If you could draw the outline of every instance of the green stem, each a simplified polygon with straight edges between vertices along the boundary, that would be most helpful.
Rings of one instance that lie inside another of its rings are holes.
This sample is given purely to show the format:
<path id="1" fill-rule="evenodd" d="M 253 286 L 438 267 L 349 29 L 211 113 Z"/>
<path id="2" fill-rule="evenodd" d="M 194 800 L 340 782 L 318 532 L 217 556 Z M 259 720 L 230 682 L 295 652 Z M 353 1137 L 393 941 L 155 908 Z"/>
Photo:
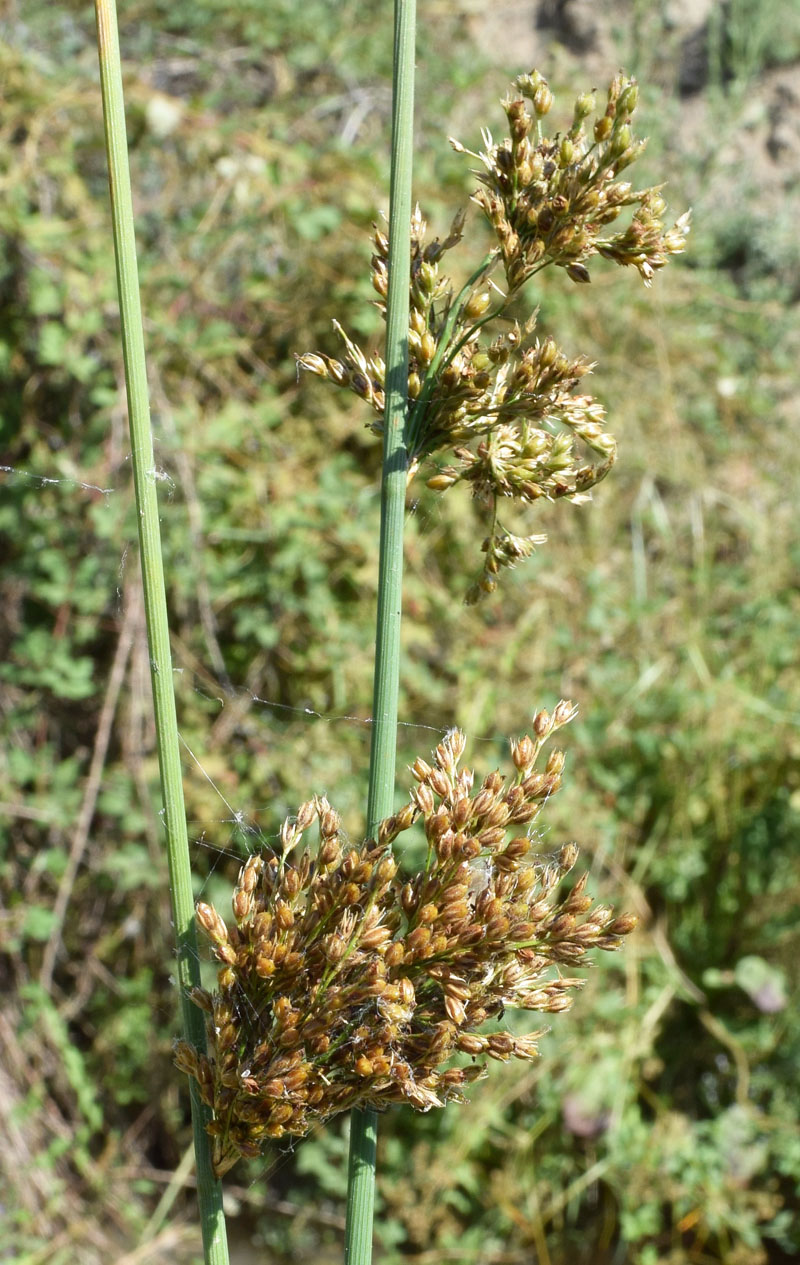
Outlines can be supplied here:
<path id="1" fill-rule="evenodd" d="M 392 813 L 396 756 L 405 501 L 408 458 L 405 436 L 408 416 L 408 343 L 414 72 L 416 10 L 415 0 L 395 0 L 392 141 L 389 225 L 389 263 L 386 346 L 386 399 L 384 424 L 378 600 L 367 825 L 373 835 L 381 819 Z M 372 1229 L 375 1187 L 377 1120 L 374 1110 L 352 1111 L 349 1164 L 345 1258 L 347 1265 L 369 1265 L 372 1253 Z"/>
<path id="2" fill-rule="evenodd" d="M 156 487 L 156 478 L 150 417 L 126 133 L 117 19 L 114 0 L 96 0 L 97 35 L 119 301 L 142 575 L 157 744 L 164 813 L 172 910 L 177 942 L 177 977 L 184 1034 L 188 1042 L 201 1050 L 206 1049 L 202 1013 L 188 999 L 188 989 L 200 981 L 176 713 Z M 190 1090 L 201 1226 L 206 1265 L 228 1265 L 228 1251 L 220 1185 L 213 1173 L 209 1138 L 204 1129 L 211 1115 L 200 1099 L 194 1079 Z"/>

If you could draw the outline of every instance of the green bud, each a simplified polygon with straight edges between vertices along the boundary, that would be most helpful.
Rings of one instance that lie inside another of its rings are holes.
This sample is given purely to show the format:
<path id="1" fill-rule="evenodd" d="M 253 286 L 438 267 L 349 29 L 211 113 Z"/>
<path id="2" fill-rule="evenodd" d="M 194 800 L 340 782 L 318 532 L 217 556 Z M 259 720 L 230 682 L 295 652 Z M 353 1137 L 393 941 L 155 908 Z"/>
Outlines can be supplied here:
<path id="1" fill-rule="evenodd" d="M 631 129 L 627 124 L 623 124 L 614 130 L 614 134 L 611 142 L 610 153 L 615 157 L 621 156 L 628 148 L 631 142 Z"/>
<path id="2" fill-rule="evenodd" d="M 558 348 L 553 337 L 548 335 L 544 340 L 539 351 L 539 364 L 541 368 L 548 368 L 554 363 L 558 355 Z"/>
<path id="3" fill-rule="evenodd" d="M 534 70 L 529 74 L 519 75 L 514 81 L 514 85 L 528 100 L 533 100 L 536 92 L 542 84 L 546 82 L 538 70 Z"/>
<path id="4" fill-rule="evenodd" d="M 643 151 L 646 146 L 646 140 L 640 140 L 632 143 L 615 158 L 615 169 L 618 174 L 636 160 Z"/>
<path id="5" fill-rule="evenodd" d="M 428 262 L 423 261 L 420 266 L 417 278 L 417 283 L 420 289 L 424 293 L 431 294 L 435 288 L 437 280 L 437 269 Z"/>
<path id="6" fill-rule="evenodd" d="M 538 117 L 542 117 L 548 113 L 553 105 L 554 97 L 547 84 L 544 80 L 534 93 L 533 102 L 534 109 Z"/>
<path id="7" fill-rule="evenodd" d="M 618 218 L 622 208 L 619 206 L 612 206 L 597 217 L 596 222 L 602 225 L 609 224 Z"/>
<path id="8" fill-rule="evenodd" d="M 663 214 L 666 209 L 666 202 L 660 194 L 656 193 L 648 202 L 649 209 L 654 218 L 658 218 Z"/>
<path id="9" fill-rule="evenodd" d="M 487 291 L 480 293 L 476 293 L 471 296 L 465 305 L 464 312 L 467 318 L 471 320 L 476 319 L 485 313 L 489 307 L 491 302 L 491 294 Z"/>
<path id="10" fill-rule="evenodd" d="M 638 99 L 638 85 L 632 80 L 622 92 L 617 103 L 617 117 L 629 118 L 635 110 Z"/>
<path id="11" fill-rule="evenodd" d="M 412 307 L 409 317 L 409 329 L 417 335 L 421 337 L 425 332 L 427 328 L 427 322 L 425 314 L 418 309 Z"/>
<path id="12" fill-rule="evenodd" d="M 429 330 L 426 330 L 421 339 L 419 353 L 422 363 L 426 365 L 431 363 L 434 357 L 437 346 L 436 340 Z"/>
<path id="13" fill-rule="evenodd" d="M 574 117 L 575 121 L 578 125 L 596 109 L 596 97 L 594 93 L 585 93 L 578 97 L 575 103 L 574 112 Z"/>

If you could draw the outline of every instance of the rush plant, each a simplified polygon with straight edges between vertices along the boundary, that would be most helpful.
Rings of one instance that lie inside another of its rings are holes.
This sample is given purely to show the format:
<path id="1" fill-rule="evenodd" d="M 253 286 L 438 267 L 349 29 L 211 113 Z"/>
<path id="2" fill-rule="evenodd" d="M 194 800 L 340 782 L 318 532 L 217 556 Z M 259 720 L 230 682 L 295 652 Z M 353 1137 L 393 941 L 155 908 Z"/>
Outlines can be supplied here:
<path id="1" fill-rule="evenodd" d="M 537 328 L 536 311 L 521 322 L 514 314 L 529 280 L 549 265 L 561 269 L 573 283 L 586 284 L 596 255 L 636 270 L 646 285 L 686 241 L 688 213 L 667 229 L 659 188 L 636 189 L 620 177 L 645 147 L 630 130 L 639 91 L 622 73 L 613 78 L 599 114 L 593 93 L 577 98 L 569 128 L 546 137 L 542 126 L 554 100 L 542 74 L 517 77 L 503 105 L 510 134 L 496 144 L 486 128 L 480 153 L 453 146 L 481 163 L 475 200 L 497 239 L 458 292 L 442 270 L 443 257 L 464 240 L 466 215 L 459 211 L 445 239 L 430 239 L 419 207 L 373 233 L 372 283 L 387 324 L 387 355 L 367 354 L 334 322 L 345 348 L 339 359 L 316 351 L 297 357 L 300 367 L 358 395 L 376 415 L 368 425 L 385 440 L 375 724 L 366 840 L 355 848 L 343 842 L 338 815 L 325 798 L 312 797 L 283 825 L 275 854 L 253 854 L 241 869 L 229 925 L 213 907 L 201 903 L 197 919 L 221 965 L 217 991 L 193 990 L 193 1000 L 207 1015 L 208 1053 L 181 1042 L 176 1056 L 213 1111 L 214 1167 L 219 1175 L 275 1138 L 304 1135 L 342 1110 L 353 1109 L 347 1260 L 362 1263 L 370 1257 L 375 1110 L 400 1102 L 424 1111 L 461 1097 L 463 1087 L 486 1072 L 481 1059 L 535 1058 L 538 1032 L 520 1036 L 486 1025 L 510 1008 L 549 1012 L 567 1009 L 579 980 L 561 973 L 595 949 L 617 950 L 636 919 L 593 904 L 582 879 L 566 892 L 560 885 L 578 856 L 572 843 L 550 857 L 540 855 L 532 830 L 541 807 L 560 786 L 564 755 L 554 750 L 542 771 L 535 767 L 544 741 L 575 714 L 571 702 L 534 716 L 532 734 L 511 743 L 513 779 L 490 771 L 473 795 L 474 773 L 459 767 L 466 738 L 456 729 L 412 769 L 417 785 L 405 807 L 391 813 L 397 697 L 403 502 L 408 481 L 426 465 L 428 486 L 439 493 L 465 481 L 489 511 L 482 573 L 467 591 L 468 603 L 495 591 L 499 572 L 531 552 L 544 536 L 515 534 L 500 522 L 503 500 L 526 506 L 540 499 L 580 501 L 609 472 L 617 452 L 601 404 L 578 387 L 593 367 L 585 357 L 571 358 Z M 418 821 L 428 844 L 423 869 L 405 874 L 394 843 Z M 315 846 L 300 845 L 315 822 L 320 836 Z M 394 158 L 393 195 L 406 168 Z"/>
<path id="2" fill-rule="evenodd" d="M 384 354 L 366 353 L 337 325 L 345 349 L 339 358 L 314 351 L 298 357 L 299 366 L 355 393 L 374 413 L 370 426 L 384 441 L 372 743 L 365 838 L 351 846 L 331 803 L 313 792 L 281 829 L 278 848 L 249 856 L 233 893 L 233 922 L 202 901 L 195 915 L 219 962 L 217 988 L 205 990 L 198 977 L 138 290 L 114 0 L 96 0 L 111 192 L 145 599 L 184 1023 L 176 1063 L 190 1076 L 206 1261 L 219 1265 L 227 1260 L 219 1180 L 241 1157 L 252 1157 L 276 1137 L 300 1137 L 344 1110 L 353 1111 L 346 1255 L 352 1265 L 370 1260 L 377 1110 L 401 1103 L 425 1112 L 460 1097 L 465 1086 L 485 1075 L 487 1059 L 535 1058 L 539 1031 L 518 1035 L 497 1025 L 507 1008 L 548 1013 L 565 1010 L 580 980 L 567 973 L 593 949 L 617 950 L 636 920 L 593 903 L 584 879 L 562 886 L 577 858 L 576 844 L 543 855 L 533 824 L 561 783 L 565 757 L 557 749 L 540 765 L 541 748 L 575 713 L 569 701 L 534 714 L 530 734 L 510 742 L 511 774 L 489 771 L 479 780 L 462 763 L 466 737 L 456 728 L 411 769 L 415 785 L 403 807 L 394 809 L 404 519 L 407 484 L 419 469 L 437 493 L 464 481 L 488 511 L 482 570 L 466 594 L 470 602 L 494 592 L 500 574 L 545 538 L 518 534 L 499 520 L 503 502 L 525 507 L 540 499 L 582 501 L 613 465 L 616 449 L 601 404 L 581 390 L 589 360 L 571 357 L 538 330 L 536 312 L 520 317 L 530 280 L 546 267 L 560 268 L 573 283 L 587 284 L 595 256 L 635 269 L 646 284 L 684 246 L 688 215 L 667 229 L 659 188 L 636 189 L 621 177 L 644 147 L 631 133 L 638 88 L 619 73 L 598 113 L 593 93 L 578 97 L 569 126 L 548 136 L 543 129 L 554 97 L 538 71 L 517 78 L 503 103 L 508 135 L 496 143 L 484 128 L 482 150 L 453 146 L 479 163 L 475 201 L 495 237 L 459 291 L 442 269 L 443 258 L 465 240 L 466 215 L 458 213 L 445 239 L 432 238 L 411 194 L 415 7 L 396 0 L 391 192 L 388 232 L 375 228 L 371 279 L 387 324 Z M 421 830 L 426 846 L 422 867 L 408 872 L 396 842 L 411 829 Z"/>

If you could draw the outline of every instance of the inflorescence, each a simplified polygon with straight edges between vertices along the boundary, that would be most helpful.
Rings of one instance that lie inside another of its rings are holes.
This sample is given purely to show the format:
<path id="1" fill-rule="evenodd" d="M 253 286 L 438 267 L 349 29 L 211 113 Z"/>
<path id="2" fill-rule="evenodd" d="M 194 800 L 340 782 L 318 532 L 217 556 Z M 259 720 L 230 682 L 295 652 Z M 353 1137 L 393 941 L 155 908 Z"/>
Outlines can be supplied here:
<path id="1" fill-rule="evenodd" d="M 594 93 L 577 97 L 570 130 L 544 138 L 541 125 L 554 100 L 545 78 L 536 72 L 518 77 L 503 104 L 510 134 L 498 144 L 483 130 L 484 149 L 476 153 L 451 140 L 455 149 L 478 160 L 480 187 L 473 196 L 498 242 L 458 294 L 439 266 L 445 254 L 462 241 L 466 215 L 458 213 L 446 239 L 426 242 L 426 224 L 417 207 L 411 222 L 411 249 L 407 450 L 411 475 L 423 460 L 449 450 L 454 462 L 428 477 L 428 486 L 440 492 L 462 481 L 490 508 L 490 528 L 482 547 L 486 557 L 481 578 L 468 594 L 468 602 L 495 588 L 498 571 L 530 553 L 545 537 L 508 532 L 498 520 L 498 505 L 505 497 L 524 505 L 542 498 L 581 501 L 612 466 L 617 450 L 601 405 L 578 387 L 592 366 L 585 358 L 570 359 L 550 337 L 537 337 L 535 312 L 522 326 L 506 314 L 526 282 L 549 264 L 563 269 L 574 283 L 590 282 L 589 262 L 595 254 L 637 270 L 647 286 L 672 255 L 683 252 L 689 227 L 688 211 L 669 229 L 662 222 L 665 204 L 658 186 L 637 190 L 619 176 L 639 155 L 647 142 L 634 138 L 630 127 L 638 96 L 637 84 L 618 73 L 608 88 L 606 107 L 587 132 L 587 121 L 597 107 Z M 378 354 L 367 357 L 335 321 L 345 349 L 340 359 L 314 352 L 298 357 L 299 366 L 357 394 L 381 417 L 385 406 L 385 364 Z M 378 227 L 373 234 L 372 282 L 384 315 L 388 281 L 388 240 Z M 614 233 L 610 227 L 626 208 L 634 208 L 628 226 Z M 505 289 L 490 278 L 500 265 L 505 275 Z M 492 335 L 491 324 L 501 320 L 502 332 Z M 371 428 L 382 431 L 378 417 Z"/>
<path id="2" fill-rule="evenodd" d="M 552 751 L 542 772 L 534 768 L 545 740 L 575 714 L 571 703 L 561 701 L 551 714 L 543 710 L 534 717 L 531 734 L 511 743 L 513 778 L 492 771 L 475 790 L 473 772 L 459 766 L 466 742 L 463 733 L 452 729 L 437 747 L 430 763 L 418 758 L 411 769 L 416 785 L 405 807 L 379 824 L 376 838 L 351 847 L 343 837 L 338 816 L 323 796 L 308 801 L 281 828 L 279 850 L 273 854 L 253 853 L 242 867 L 233 897 L 234 922 L 228 925 L 211 905 L 199 902 L 196 916 L 220 963 L 217 991 L 192 990 L 192 1000 L 207 1013 L 208 1054 L 180 1040 L 176 1046 L 177 1065 L 197 1080 L 202 1098 L 212 1110 L 213 1165 L 220 1176 L 242 1157 L 256 1157 L 269 1139 L 306 1135 L 313 1127 L 352 1107 L 382 1108 L 404 1101 L 422 1112 L 462 1097 L 462 1088 L 486 1072 L 481 1059 L 535 1058 L 540 1031 L 521 1035 L 484 1024 L 501 1019 L 505 1008 L 552 1013 L 567 1009 L 580 979 L 561 973 L 583 963 L 589 949 L 616 950 L 637 920 L 591 903 L 584 874 L 567 893 L 559 886 L 576 862 L 578 846 L 568 843 L 554 856 L 535 855 L 532 827 L 544 803 L 561 785 L 564 753 Z M 425 866 L 411 877 L 401 874 L 391 845 L 417 821 L 428 843 Z M 317 847 L 299 847 L 314 821 L 319 825 Z"/>

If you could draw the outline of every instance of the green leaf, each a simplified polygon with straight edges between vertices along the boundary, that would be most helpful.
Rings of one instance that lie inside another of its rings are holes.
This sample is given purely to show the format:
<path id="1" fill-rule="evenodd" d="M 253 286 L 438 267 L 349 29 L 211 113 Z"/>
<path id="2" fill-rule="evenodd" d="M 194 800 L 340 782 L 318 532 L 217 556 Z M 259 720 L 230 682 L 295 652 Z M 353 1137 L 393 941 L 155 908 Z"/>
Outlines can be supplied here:
<path id="1" fill-rule="evenodd" d="M 54 911 L 43 906 L 33 905 L 28 908 L 22 925 L 23 938 L 44 942 L 48 940 L 56 921 Z"/>

